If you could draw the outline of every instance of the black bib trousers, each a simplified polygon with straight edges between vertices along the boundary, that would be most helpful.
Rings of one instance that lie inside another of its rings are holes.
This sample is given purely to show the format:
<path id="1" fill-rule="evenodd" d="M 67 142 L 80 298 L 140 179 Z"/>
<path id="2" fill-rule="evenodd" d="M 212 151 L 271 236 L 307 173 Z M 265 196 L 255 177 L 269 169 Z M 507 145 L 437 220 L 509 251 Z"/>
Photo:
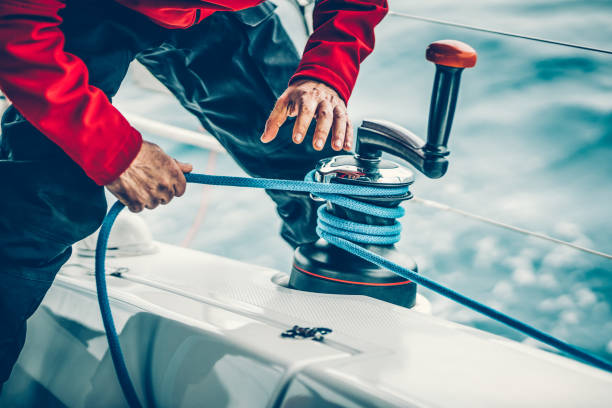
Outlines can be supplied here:
<path id="1" fill-rule="evenodd" d="M 257 177 L 300 179 L 322 158 L 336 154 L 327 146 L 321 153 L 313 150 L 308 140 L 298 146 L 291 142 L 293 120 L 288 120 L 272 143 L 264 144 L 259 141 L 267 117 L 299 63 L 299 56 L 274 11 L 274 6 L 268 3 L 236 13 L 218 12 L 189 29 L 171 30 L 158 26 L 143 16 L 110 0 L 70 0 L 62 11 L 65 50 L 80 57 L 88 67 L 91 85 L 98 87 L 111 99 L 117 92 L 131 62 L 136 58 L 172 92 L 183 106 L 198 118 L 206 130 L 216 137 L 229 153 L 248 174 Z M 72 244 L 94 232 L 102 222 L 107 206 L 103 188 L 97 185 L 57 146 L 34 128 L 13 106 L 3 115 L 0 151 L 0 178 L 4 193 L 0 205 L 0 385 L 6 381 L 25 341 L 26 321 L 41 303 L 57 272 L 70 256 Z M 307 194 L 273 191 L 268 191 L 283 221 L 281 236 L 293 246 L 315 240 L 316 207 Z"/>

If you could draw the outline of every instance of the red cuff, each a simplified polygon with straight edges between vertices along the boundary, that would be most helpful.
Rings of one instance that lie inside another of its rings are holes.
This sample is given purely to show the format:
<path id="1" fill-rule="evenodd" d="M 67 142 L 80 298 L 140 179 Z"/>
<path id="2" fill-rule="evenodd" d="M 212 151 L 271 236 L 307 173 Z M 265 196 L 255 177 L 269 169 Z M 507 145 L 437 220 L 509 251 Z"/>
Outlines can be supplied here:
<path id="1" fill-rule="evenodd" d="M 95 171 L 86 171 L 87 175 L 99 185 L 106 185 L 117 179 L 130 165 L 140 151 L 142 144 L 142 138 L 139 132 L 135 129 L 131 127 L 131 132 L 123 137 L 123 143 L 115 152 L 105 152 L 103 157 L 107 159 L 104 162 L 97 165 Z"/>

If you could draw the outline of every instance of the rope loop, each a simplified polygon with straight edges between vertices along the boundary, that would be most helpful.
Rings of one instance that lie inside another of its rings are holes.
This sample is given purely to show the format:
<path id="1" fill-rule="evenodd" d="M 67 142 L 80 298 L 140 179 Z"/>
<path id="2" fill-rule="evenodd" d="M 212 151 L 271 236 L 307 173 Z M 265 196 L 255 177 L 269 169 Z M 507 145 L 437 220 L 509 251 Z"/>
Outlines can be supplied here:
<path id="1" fill-rule="evenodd" d="M 318 232 L 320 231 L 355 242 L 367 244 L 390 245 L 399 242 L 401 231 L 401 224 L 396 220 L 392 225 L 384 226 L 377 226 L 346 220 L 338 217 L 330 213 L 325 205 L 321 205 L 317 211 L 318 217 L 317 222 Z M 318 236 L 323 236 L 320 232 Z"/>

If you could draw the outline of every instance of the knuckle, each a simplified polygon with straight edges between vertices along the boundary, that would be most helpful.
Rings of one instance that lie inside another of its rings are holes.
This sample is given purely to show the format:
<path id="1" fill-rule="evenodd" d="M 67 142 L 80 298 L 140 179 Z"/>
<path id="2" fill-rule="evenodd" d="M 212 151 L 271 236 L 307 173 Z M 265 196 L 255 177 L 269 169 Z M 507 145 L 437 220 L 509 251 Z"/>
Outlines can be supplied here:
<path id="1" fill-rule="evenodd" d="M 303 105 L 302 108 L 302 113 L 310 115 L 313 113 L 313 109 L 308 105 Z"/>
<path id="2" fill-rule="evenodd" d="M 179 197 L 183 195 L 185 193 L 186 189 L 186 183 L 184 182 L 180 182 L 176 184 L 176 196 Z"/>
<path id="3" fill-rule="evenodd" d="M 281 106 L 287 102 L 290 98 L 288 94 L 287 93 L 283 93 L 277 100 L 275 106 L 276 107 Z"/>
<path id="4" fill-rule="evenodd" d="M 330 109 L 326 107 L 322 107 L 320 110 L 319 108 L 318 117 L 321 118 L 321 119 L 330 117 L 331 113 Z"/>
<path id="5" fill-rule="evenodd" d="M 169 180 L 164 180 L 166 181 L 160 181 L 158 185 L 157 186 L 157 192 L 163 193 L 167 191 L 169 188 L 169 184 L 170 186 Z"/>
<path id="6" fill-rule="evenodd" d="M 157 197 L 151 197 L 151 198 L 148 203 L 147 202 L 146 208 L 150 209 L 154 209 L 155 208 L 159 205 L 160 201 Z"/>
<path id="7" fill-rule="evenodd" d="M 303 106 L 309 103 L 312 98 L 312 97 L 309 93 L 303 92 L 305 93 L 300 94 L 298 98 L 298 100 Z"/>
<path id="8" fill-rule="evenodd" d="M 142 206 L 138 205 L 135 205 L 133 204 L 128 207 L 131 212 L 138 213 L 142 211 L 143 210 Z"/>
<path id="9" fill-rule="evenodd" d="M 278 100 L 270 114 L 270 117 L 274 117 L 279 115 L 283 113 L 281 112 L 284 112 L 286 108 L 286 103 L 283 101 Z"/>
<path id="10" fill-rule="evenodd" d="M 265 125 L 266 129 L 274 128 L 278 128 L 279 127 L 277 121 L 272 118 L 269 118 L 266 123 Z"/>
<path id="11" fill-rule="evenodd" d="M 139 206 L 143 206 L 146 201 L 146 200 L 143 199 L 141 192 L 137 192 L 137 193 L 132 195 L 130 199 L 131 206 L 132 205 Z"/>
<path id="12" fill-rule="evenodd" d="M 330 131 L 322 129 L 324 130 L 318 129 L 320 130 L 315 131 L 314 137 L 316 138 L 314 139 L 325 139 L 328 135 L 329 132 Z"/>

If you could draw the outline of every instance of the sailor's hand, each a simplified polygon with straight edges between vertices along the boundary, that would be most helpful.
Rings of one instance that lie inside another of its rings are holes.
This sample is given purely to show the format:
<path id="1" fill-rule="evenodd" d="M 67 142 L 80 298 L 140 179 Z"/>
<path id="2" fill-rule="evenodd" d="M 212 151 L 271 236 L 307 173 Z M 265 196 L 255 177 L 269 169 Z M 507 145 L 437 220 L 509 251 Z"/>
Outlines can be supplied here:
<path id="1" fill-rule="evenodd" d="M 175 196 L 179 197 L 183 195 L 186 189 L 186 180 L 183 172 L 192 172 L 192 165 L 179 162 L 168 155 L 157 145 L 144 141 L 140 151 L 129 167 L 114 181 L 106 185 L 106 188 L 133 212 L 140 212 L 145 208 L 152 209 L 161 204 L 167 204 Z"/>
<path id="2" fill-rule="evenodd" d="M 315 150 L 322 150 L 331 130 L 332 135 L 331 142 L 332 149 L 338 151 L 342 149 L 350 150 L 353 142 L 353 129 L 347 114 L 346 104 L 335 90 L 324 84 L 313 80 L 301 80 L 291 84 L 288 88 L 279 98 L 266 123 L 265 130 L 261 138 L 262 142 L 267 143 L 276 138 L 279 129 L 288 117 L 297 116 L 293 130 L 293 142 L 299 144 L 303 141 L 312 120 L 316 117 L 316 127 L 312 143 Z"/>

